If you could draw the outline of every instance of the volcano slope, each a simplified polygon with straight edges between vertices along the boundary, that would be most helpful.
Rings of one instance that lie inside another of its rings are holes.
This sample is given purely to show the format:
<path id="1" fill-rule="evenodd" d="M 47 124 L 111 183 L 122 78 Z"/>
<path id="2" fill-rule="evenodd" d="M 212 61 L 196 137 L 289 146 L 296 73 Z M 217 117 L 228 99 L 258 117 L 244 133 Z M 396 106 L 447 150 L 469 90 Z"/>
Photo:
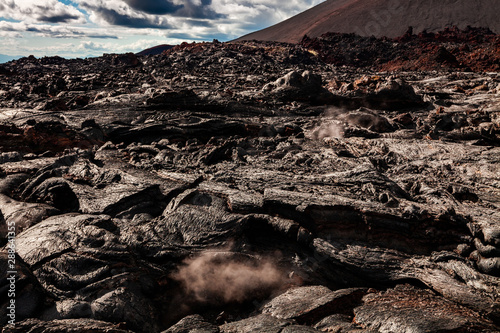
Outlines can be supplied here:
<path id="1" fill-rule="evenodd" d="M 414 33 L 429 32 L 436 32 L 448 27 L 457 26 L 463 30 L 468 26 L 488 28 L 496 33 L 500 33 L 500 25 L 497 14 L 500 10 L 500 2 L 493 0 L 479 0 L 474 2 L 463 0 L 419 0 L 413 1 L 391 0 L 327 0 L 314 7 L 291 18 L 268 28 L 240 37 L 236 41 L 250 40 L 275 41 L 297 43 L 306 35 L 311 38 L 318 37 L 326 33 L 354 33 L 361 36 L 387 37 L 392 38 L 403 35 L 410 26 L 414 28 Z"/>
<path id="2" fill-rule="evenodd" d="M 498 332 L 500 328 L 500 74 L 446 71 L 386 73 L 327 64 L 299 45 L 248 42 L 229 44 L 211 43 L 182 45 L 155 56 L 111 55 L 93 59 L 25 58 L 2 65 L 0 80 L 0 202 L 1 268 L 8 272 L 9 237 L 7 226 L 16 225 L 16 325 L 8 325 L 8 297 L 1 296 L 1 332 Z M 2 294 L 6 295 L 11 282 L 1 277 Z"/>

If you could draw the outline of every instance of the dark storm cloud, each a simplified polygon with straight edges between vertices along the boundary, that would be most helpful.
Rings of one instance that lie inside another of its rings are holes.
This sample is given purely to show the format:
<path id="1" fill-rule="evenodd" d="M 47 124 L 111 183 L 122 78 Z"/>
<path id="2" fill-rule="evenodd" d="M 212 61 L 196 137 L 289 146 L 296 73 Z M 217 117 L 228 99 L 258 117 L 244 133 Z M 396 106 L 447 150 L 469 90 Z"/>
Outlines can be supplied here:
<path id="1" fill-rule="evenodd" d="M 150 19 L 150 18 L 139 17 L 135 17 L 128 15 L 119 13 L 113 9 L 104 8 L 92 8 L 95 14 L 108 23 L 114 25 L 135 28 L 146 28 L 165 29 L 169 29 L 172 27 L 166 23 L 161 21 L 157 18 Z"/>
<path id="2" fill-rule="evenodd" d="M 214 27 L 214 26 L 213 22 L 205 20 L 196 20 L 188 19 L 187 18 L 186 23 L 191 26 L 202 27 L 211 28 L 209 27 Z"/>
<path id="3" fill-rule="evenodd" d="M 54 23 L 69 23 L 69 22 L 78 20 L 79 18 L 78 16 L 69 14 L 65 14 L 61 15 L 57 15 L 47 16 L 42 15 L 38 17 L 38 20 L 43 22 Z"/>
<path id="4" fill-rule="evenodd" d="M 181 5 L 175 5 L 169 1 L 163 0 L 124 0 L 130 7 L 138 11 L 144 12 L 149 14 L 158 15 L 171 14 L 184 7 Z"/>
<path id="5" fill-rule="evenodd" d="M 133 28 L 145 28 L 168 29 L 172 28 L 167 22 L 167 16 L 189 18 L 197 20 L 218 19 L 226 17 L 212 9 L 212 0 L 202 0 L 196 3 L 194 0 L 185 0 L 175 3 L 171 0 L 109 0 L 105 1 L 101 0 L 77 0 L 81 8 L 92 14 L 91 16 L 96 17 L 112 25 L 123 26 Z M 128 6 L 123 7 L 124 3 Z M 205 24 L 198 24 L 201 26 Z"/>
<path id="6" fill-rule="evenodd" d="M 169 14 L 175 16 L 210 19 L 221 18 L 224 16 L 217 13 L 208 7 L 212 4 L 212 0 L 202 0 L 200 5 L 193 4 L 192 0 L 184 0 L 181 5 L 176 5 L 167 0 L 124 0 L 129 6 L 135 10 L 149 14 L 158 15 L 162 15 Z"/>
<path id="7" fill-rule="evenodd" d="M 226 17 L 225 15 L 216 12 L 210 8 L 211 3 L 212 5 L 212 0 L 201 0 L 201 5 L 196 5 L 191 2 L 191 0 L 184 1 L 183 8 L 179 9 L 175 14 L 179 16 L 200 19 L 218 19 Z"/>

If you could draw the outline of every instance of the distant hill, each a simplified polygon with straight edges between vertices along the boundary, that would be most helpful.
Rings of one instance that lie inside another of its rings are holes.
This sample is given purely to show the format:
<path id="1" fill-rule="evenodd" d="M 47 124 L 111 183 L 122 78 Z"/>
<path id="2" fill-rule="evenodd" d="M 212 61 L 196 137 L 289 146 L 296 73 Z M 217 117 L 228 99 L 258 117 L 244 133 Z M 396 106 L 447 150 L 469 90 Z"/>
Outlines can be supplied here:
<path id="1" fill-rule="evenodd" d="M 142 56 L 151 55 L 155 55 L 160 54 L 164 51 L 172 48 L 174 46 L 172 45 L 162 44 L 164 45 L 160 45 L 153 47 L 149 48 L 140 52 L 136 53 L 136 55 Z"/>
<path id="2" fill-rule="evenodd" d="M 347 33 L 355 33 L 362 36 L 391 37 L 397 37 L 403 35 L 407 30 L 409 26 L 413 26 L 413 32 L 418 33 L 423 31 L 434 32 L 442 30 L 447 27 L 456 26 L 463 29 L 468 26 L 490 28 L 494 33 L 500 34 L 500 0 L 439 0 L 415 0 L 411 1 L 395 0 L 328 0 L 287 20 L 265 29 L 240 37 L 235 41 L 251 40 L 278 41 L 296 43 L 300 41 L 305 34 L 311 37 L 318 37 L 328 32 Z"/>
<path id="3" fill-rule="evenodd" d="M 0 63 L 4 63 L 8 62 L 12 60 L 16 60 L 22 58 L 22 56 L 13 56 L 0 54 Z"/>

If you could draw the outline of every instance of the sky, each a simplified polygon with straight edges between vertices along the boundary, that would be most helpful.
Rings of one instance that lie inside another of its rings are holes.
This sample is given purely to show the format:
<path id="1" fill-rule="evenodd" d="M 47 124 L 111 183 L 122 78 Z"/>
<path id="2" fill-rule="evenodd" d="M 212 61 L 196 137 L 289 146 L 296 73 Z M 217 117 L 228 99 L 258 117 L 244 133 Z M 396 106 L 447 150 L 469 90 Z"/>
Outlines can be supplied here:
<path id="1" fill-rule="evenodd" d="M 108 53 L 138 52 L 150 47 L 162 44 L 178 44 L 184 41 L 211 41 L 215 39 L 227 41 L 277 23 L 320 3 L 325 0 L 123 0 L 0 0 L 0 55 L 17 56 L 33 55 L 37 57 L 60 55 L 68 58 L 97 56 Z"/>

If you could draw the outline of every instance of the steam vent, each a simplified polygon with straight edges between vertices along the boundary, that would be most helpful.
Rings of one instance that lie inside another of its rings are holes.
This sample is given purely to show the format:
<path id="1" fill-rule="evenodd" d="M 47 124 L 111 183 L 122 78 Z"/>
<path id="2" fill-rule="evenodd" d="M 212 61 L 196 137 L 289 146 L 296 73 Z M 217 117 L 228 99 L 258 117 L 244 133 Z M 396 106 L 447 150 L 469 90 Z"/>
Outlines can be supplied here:
<path id="1" fill-rule="evenodd" d="M 108 332 L 121 333 L 359 332 L 364 333 L 500 332 L 500 44 L 497 1 L 361 1 L 341 0 L 326 2 L 276 26 L 232 42 L 183 43 L 175 46 L 161 45 L 152 53 L 107 54 L 94 58 L 24 57 L 0 65 L 0 328 L 2 333 Z M 355 35 L 355 26 L 365 29 L 371 12 L 381 16 L 398 5 L 398 11 L 374 37 Z M 450 21 L 413 13 L 414 7 L 430 13 L 459 14 Z"/>

